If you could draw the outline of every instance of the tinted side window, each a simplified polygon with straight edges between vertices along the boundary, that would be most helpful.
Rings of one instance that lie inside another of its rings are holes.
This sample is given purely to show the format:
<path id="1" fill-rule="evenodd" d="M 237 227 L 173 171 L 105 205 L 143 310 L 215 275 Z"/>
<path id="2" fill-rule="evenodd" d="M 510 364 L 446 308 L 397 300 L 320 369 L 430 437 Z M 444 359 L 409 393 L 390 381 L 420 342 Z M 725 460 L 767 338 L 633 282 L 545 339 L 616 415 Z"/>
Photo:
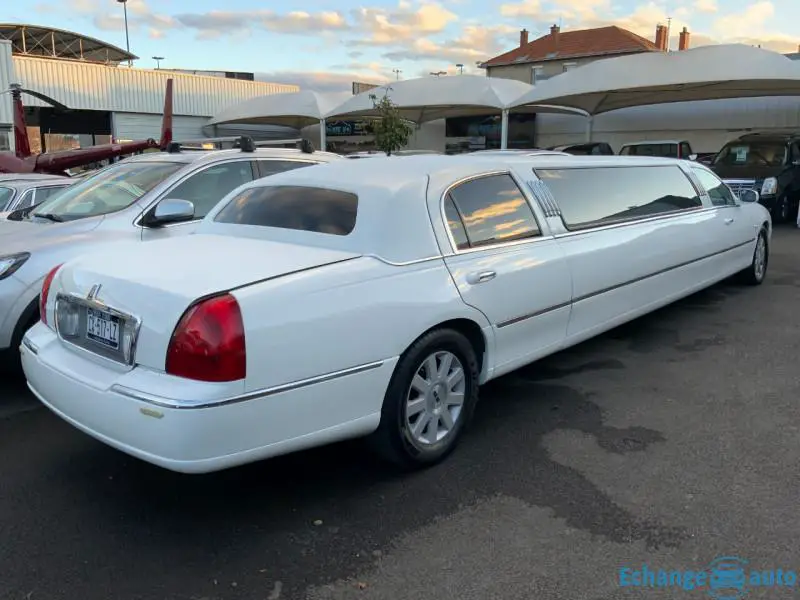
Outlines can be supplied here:
<path id="1" fill-rule="evenodd" d="M 188 200 L 194 203 L 195 209 L 195 218 L 202 218 L 226 195 L 238 186 L 253 180 L 253 169 L 250 160 L 243 160 L 210 166 L 193 175 L 173 189 L 165 198 Z"/>
<path id="2" fill-rule="evenodd" d="M 692 167 L 693 171 L 710 196 L 712 203 L 717 206 L 733 205 L 737 204 L 729 188 L 714 174 L 704 169 Z"/>
<path id="3" fill-rule="evenodd" d="M 267 159 L 258 160 L 259 177 L 263 177 L 312 165 L 317 163 L 298 161 L 275 160 Z"/>
<path id="4" fill-rule="evenodd" d="M 680 145 L 681 158 L 687 158 L 692 154 L 691 149 L 688 143 L 684 142 Z"/>
<path id="5" fill-rule="evenodd" d="M 41 187 L 37 189 L 35 199 L 36 203 L 40 203 L 54 195 L 61 192 L 65 186 L 54 186 L 52 187 Z"/>
<path id="6" fill-rule="evenodd" d="M 678 166 L 646 166 L 642 167 L 614 167 L 535 170 L 537 174 L 550 189 L 561 210 L 565 225 L 571 230 L 601 225 L 609 223 L 643 218 L 702 207 L 702 202 L 690 181 Z"/>
<path id="7" fill-rule="evenodd" d="M 34 189 L 30 189 L 21 197 L 17 200 L 14 209 L 28 208 L 34 205 L 34 195 L 35 191 Z"/>
<path id="8" fill-rule="evenodd" d="M 225 205 L 215 217 L 215 222 L 272 227 L 347 236 L 355 227 L 359 197 L 352 193 L 331 189 L 301 186 L 269 186 L 251 188 L 244 191 Z"/>
<path id="9" fill-rule="evenodd" d="M 527 200 L 514 181 L 509 175 L 496 175 L 475 179 L 459 185 L 451 190 L 450 195 L 458 212 L 462 218 L 470 248 L 539 236 L 540 231 L 532 210 Z"/>
<path id="10" fill-rule="evenodd" d="M 10 188 L 0 187 L 0 210 L 6 210 L 11 200 L 14 196 L 14 190 Z"/>
<path id="11" fill-rule="evenodd" d="M 449 193 L 444 202 L 447 225 L 456 245 L 457 249 L 461 250 L 469 248 L 470 246 L 466 231 L 461 215 L 459 214 L 452 197 Z"/>

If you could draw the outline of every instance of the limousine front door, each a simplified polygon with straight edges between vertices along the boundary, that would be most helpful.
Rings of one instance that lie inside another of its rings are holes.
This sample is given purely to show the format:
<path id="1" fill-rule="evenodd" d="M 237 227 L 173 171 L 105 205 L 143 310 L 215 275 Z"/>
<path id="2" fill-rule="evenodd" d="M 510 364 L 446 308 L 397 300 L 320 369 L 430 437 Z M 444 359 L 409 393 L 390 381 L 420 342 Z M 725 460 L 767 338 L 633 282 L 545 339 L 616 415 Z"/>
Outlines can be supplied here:
<path id="1" fill-rule="evenodd" d="M 552 236 L 544 236 L 540 227 L 543 215 L 536 216 L 531 204 L 514 180 L 507 174 L 486 176 L 466 181 L 453 188 L 445 199 L 445 210 L 450 239 L 457 253 L 445 257 L 445 262 L 464 301 L 482 312 L 495 328 L 495 356 L 493 371 L 496 376 L 510 371 L 557 349 L 563 344 L 569 319 L 572 281 L 562 248 Z"/>

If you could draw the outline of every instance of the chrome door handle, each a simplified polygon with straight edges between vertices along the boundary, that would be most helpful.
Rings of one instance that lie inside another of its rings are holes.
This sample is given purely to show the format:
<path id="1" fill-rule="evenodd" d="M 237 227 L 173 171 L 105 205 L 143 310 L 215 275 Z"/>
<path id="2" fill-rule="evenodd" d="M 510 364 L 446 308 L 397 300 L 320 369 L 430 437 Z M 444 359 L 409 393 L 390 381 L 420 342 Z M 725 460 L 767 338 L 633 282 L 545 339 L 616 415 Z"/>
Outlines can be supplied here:
<path id="1" fill-rule="evenodd" d="M 496 277 L 496 271 L 482 271 L 480 272 L 471 273 L 467 276 L 467 280 L 470 284 L 474 284 L 483 283 L 491 280 Z"/>
<path id="2" fill-rule="evenodd" d="M 734 222 L 734 218 L 725 218 L 724 221 L 725 224 L 728 225 L 732 224 Z"/>

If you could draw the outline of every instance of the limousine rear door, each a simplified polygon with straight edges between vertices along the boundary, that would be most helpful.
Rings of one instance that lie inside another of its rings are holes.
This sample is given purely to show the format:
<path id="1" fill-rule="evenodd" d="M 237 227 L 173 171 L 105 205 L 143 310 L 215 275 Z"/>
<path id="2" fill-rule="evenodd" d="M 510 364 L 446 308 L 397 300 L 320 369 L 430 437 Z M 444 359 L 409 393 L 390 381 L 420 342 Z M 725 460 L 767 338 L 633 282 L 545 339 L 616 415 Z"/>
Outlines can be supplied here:
<path id="1" fill-rule="evenodd" d="M 495 356 L 493 371 L 495 375 L 507 372 L 555 350 L 563 344 L 569 317 L 572 288 L 571 276 L 561 248 L 547 229 L 541 209 L 525 193 L 514 177 L 508 173 L 492 173 L 466 179 L 450 187 L 444 197 L 435 199 L 437 204 L 443 202 L 444 223 L 452 252 L 445 252 L 445 262 L 464 301 L 484 313 L 495 329 Z"/>
<path id="2" fill-rule="evenodd" d="M 714 257 L 719 249 L 719 240 L 712 235 L 715 216 L 703 203 L 687 175 L 675 164 L 651 165 L 607 165 L 536 169 L 536 174 L 549 190 L 561 213 L 564 231 L 555 235 L 563 248 L 573 276 L 573 303 L 566 341 L 572 343 L 588 338 L 677 298 L 688 289 L 716 276 L 718 272 Z"/>

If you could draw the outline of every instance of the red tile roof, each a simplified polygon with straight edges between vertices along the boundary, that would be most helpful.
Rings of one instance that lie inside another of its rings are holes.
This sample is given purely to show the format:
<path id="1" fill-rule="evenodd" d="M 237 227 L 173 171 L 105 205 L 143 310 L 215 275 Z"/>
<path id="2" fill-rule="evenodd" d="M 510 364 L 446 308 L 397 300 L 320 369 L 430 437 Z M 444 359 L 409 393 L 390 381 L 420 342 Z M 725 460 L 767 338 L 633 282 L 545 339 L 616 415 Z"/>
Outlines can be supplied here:
<path id="1" fill-rule="evenodd" d="M 495 66 L 548 61 L 611 54 L 619 54 L 658 51 L 657 47 L 653 42 L 629 31 L 616 26 L 609 26 L 600 28 L 558 32 L 556 35 L 548 34 L 487 61 L 482 66 Z"/>

